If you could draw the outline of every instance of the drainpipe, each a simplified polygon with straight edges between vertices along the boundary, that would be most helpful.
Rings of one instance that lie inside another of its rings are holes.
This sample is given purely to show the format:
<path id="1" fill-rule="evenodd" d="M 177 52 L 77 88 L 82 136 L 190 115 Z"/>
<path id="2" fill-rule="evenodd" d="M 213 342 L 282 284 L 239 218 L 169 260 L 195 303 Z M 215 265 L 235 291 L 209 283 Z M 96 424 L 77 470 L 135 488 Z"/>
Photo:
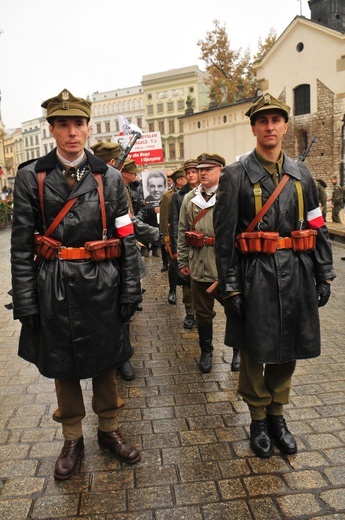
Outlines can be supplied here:
<path id="1" fill-rule="evenodd" d="M 340 175 L 340 184 L 343 188 L 345 179 L 344 180 L 345 174 L 345 113 L 342 120 L 342 123 L 343 121 L 341 136 L 341 154 Z"/>

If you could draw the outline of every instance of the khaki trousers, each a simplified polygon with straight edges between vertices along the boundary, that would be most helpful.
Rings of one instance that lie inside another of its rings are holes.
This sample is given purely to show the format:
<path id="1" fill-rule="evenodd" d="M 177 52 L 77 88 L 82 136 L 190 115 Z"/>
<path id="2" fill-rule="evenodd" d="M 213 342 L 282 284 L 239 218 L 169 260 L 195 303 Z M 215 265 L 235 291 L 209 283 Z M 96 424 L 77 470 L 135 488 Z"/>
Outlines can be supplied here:
<path id="1" fill-rule="evenodd" d="M 82 420 L 85 416 L 85 408 L 80 380 L 66 380 L 56 379 L 55 384 L 58 407 L 53 414 L 53 419 L 62 424 L 63 435 L 66 440 L 74 440 L 82 436 Z M 118 393 L 116 378 L 116 370 L 112 370 L 92 379 L 93 392 L 92 403 L 93 410 L 98 416 L 99 429 L 106 432 L 112 431 L 118 428 L 118 422 L 117 417 L 122 410 L 125 403 Z"/>
<path id="2" fill-rule="evenodd" d="M 205 291 L 211 286 L 213 282 L 201 282 L 191 279 L 191 288 L 192 300 L 194 305 L 196 321 L 198 325 L 206 325 L 212 323 L 213 319 L 216 315 L 216 313 L 214 310 L 214 297 Z"/>
<path id="3" fill-rule="evenodd" d="M 291 379 L 296 366 L 296 360 L 280 364 L 265 364 L 252 361 L 241 351 L 240 368 L 238 390 L 239 394 L 247 404 L 251 415 L 251 419 L 256 420 L 262 420 L 266 418 L 266 414 L 277 415 L 283 415 L 283 405 L 288 404 L 289 400 L 291 385 Z"/>

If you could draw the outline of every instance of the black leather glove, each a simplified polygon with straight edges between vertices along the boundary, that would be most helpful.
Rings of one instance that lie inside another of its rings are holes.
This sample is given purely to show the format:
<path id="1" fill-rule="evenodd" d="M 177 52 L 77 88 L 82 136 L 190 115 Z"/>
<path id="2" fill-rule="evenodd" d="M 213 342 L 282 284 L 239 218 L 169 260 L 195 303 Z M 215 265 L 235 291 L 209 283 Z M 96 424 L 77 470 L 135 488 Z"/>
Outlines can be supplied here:
<path id="1" fill-rule="evenodd" d="M 136 310 L 138 303 L 121 303 L 120 306 L 120 317 L 123 322 L 128 322 L 134 314 Z"/>
<path id="2" fill-rule="evenodd" d="M 226 314 L 228 317 L 228 314 L 238 319 L 243 320 L 244 318 L 244 312 L 242 295 L 241 294 L 237 294 L 230 297 L 224 299 L 223 302 Z"/>
<path id="3" fill-rule="evenodd" d="M 331 292 L 331 284 L 327 282 L 323 281 L 316 283 L 316 288 L 318 304 L 318 307 L 323 307 L 328 302 Z"/>
<path id="4" fill-rule="evenodd" d="M 24 316 L 20 318 L 19 319 L 19 320 L 23 326 L 30 328 L 34 330 L 37 330 L 40 324 L 39 314 L 34 314 L 32 315 Z"/>

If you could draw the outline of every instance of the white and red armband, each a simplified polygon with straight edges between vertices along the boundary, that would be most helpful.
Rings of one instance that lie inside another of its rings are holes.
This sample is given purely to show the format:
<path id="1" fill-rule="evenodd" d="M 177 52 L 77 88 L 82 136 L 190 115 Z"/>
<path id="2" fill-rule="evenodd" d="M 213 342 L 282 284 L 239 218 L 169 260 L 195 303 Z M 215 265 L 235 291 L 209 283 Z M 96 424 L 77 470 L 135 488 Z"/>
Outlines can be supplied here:
<path id="1" fill-rule="evenodd" d="M 127 214 L 122 216 L 115 219 L 115 238 L 124 238 L 129 235 L 134 234 L 134 228 L 129 214 Z"/>
<path id="2" fill-rule="evenodd" d="M 317 229 L 323 226 L 324 225 L 324 221 L 321 210 L 319 207 L 316 208 L 310 211 L 308 211 L 307 217 L 308 227 L 312 229 Z"/>

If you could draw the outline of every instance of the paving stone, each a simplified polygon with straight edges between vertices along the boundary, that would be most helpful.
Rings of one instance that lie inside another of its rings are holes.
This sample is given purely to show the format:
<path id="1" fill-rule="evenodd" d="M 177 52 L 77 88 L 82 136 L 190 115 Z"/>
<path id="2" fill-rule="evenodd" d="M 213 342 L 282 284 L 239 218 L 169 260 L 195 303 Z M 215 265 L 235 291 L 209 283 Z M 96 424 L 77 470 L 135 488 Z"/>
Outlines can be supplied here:
<path id="1" fill-rule="evenodd" d="M 314 494 L 310 493 L 299 493 L 297 494 L 281 496 L 277 497 L 277 502 L 285 517 L 296 519 L 300 517 L 305 517 L 308 515 L 313 515 L 317 513 L 321 513 L 322 509 L 317 498 Z"/>
<path id="2" fill-rule="evenodd" d="M 285 407 L 285 417 L 298 442 L 298 454 L 284 456 L 275 446 L 272 458 L 260 459 L 251 451 L 249 439 L 250 418 L 247 406 L 237 394 L 238 374 L 230 371 L 232 350 L 223 345 L 225 320 L 222 308 L 217 303 L 214 327 L 214 367 L 210 374 L 201 374 L 198 368 L 199 350 L 197 330 L 185 331 L 181 325 L 185 316 L 181 292 L 178 288 L 178 303 L 172 310 L 167 301 L 168 279 L 160 270 L 160 259 L 144 259 L 148 273 L 144 280 L 144 310 L 134 316 L 131 326 L 131 336 L 134 349 L 133 363 L 138 377 L 129 382 L 119 379 L 118 388 L 127 405 L 119 418 L 122 431 L 141 451 L 141 461 L 133 466 L 122 464 L 107 450 L 100 449 L 96 439 L 97 419 L 92 410 L 92 380 L 82 380 L 87 415 L 83 421 L 85 448 L 78 473 L 67 482 L 56 482 L 53 477 L 54 464 L 63 442 L 61 427 L 51 419 L 56 406 L 54 382 L 40 375 L 35 366 L 20 359 L 17 354 L 20 325 L 0 304 L 0 325 L 3 333 L 0 339 L 0 520 L 73 520 L 79 518 L 90 520 L 287 520 L 309 519 L 345 520 L 345 365 L 344 334 L 339 325 L 343 319 L 345 276 L 344 247 L 334 245 L 335 266 L 338 276 L 332 287 L 332 296 L 328 305 L 320 310 L 323 344 L 321 357 L 298 362 L 291 392 L 291 403 Z M 8 254 L 0 256 L 0 301 L 6 303 L 10 274 L 8 258 L 10 230 L 0 230 L 0 249 Z"/>

